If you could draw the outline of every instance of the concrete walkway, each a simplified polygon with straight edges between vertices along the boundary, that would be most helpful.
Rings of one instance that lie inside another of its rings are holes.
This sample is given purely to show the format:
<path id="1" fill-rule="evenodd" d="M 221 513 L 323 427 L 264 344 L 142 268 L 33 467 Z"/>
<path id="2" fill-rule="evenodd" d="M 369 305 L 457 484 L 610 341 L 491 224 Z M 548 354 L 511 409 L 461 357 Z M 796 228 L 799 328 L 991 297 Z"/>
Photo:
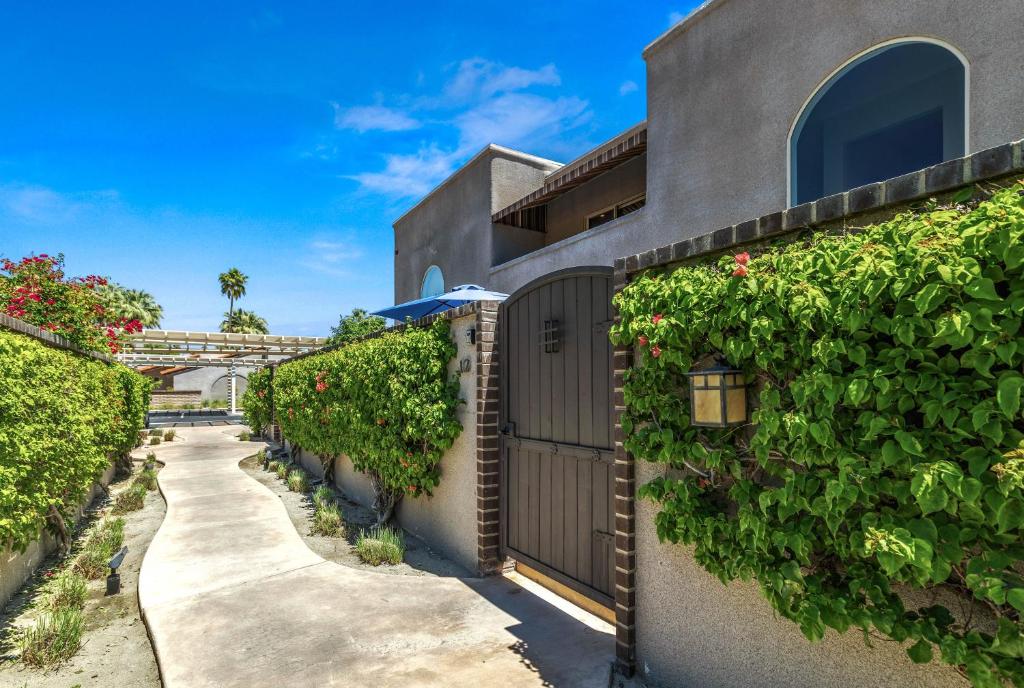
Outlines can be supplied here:
<path id="1" fill-rule="evenodd" d="M 149 627 L 166 688 L 289 686 L 568 686 L 606 687 L 615 644 L 611 626 L 584 613 L 566 613 L 504 578 L 468 579 L 392 575 L 355 569 L 323 560 L 304 545 L 278 498 L 236 465 L 261 445 L 237 441 L 238 428 L 212 427 L 179 430 L 183 442 L 157 447 L 158 458 L 167 463 L 158 480 L 168 505 L 166 518 L 146 555 L 140 575 L 140 605 Z"/>

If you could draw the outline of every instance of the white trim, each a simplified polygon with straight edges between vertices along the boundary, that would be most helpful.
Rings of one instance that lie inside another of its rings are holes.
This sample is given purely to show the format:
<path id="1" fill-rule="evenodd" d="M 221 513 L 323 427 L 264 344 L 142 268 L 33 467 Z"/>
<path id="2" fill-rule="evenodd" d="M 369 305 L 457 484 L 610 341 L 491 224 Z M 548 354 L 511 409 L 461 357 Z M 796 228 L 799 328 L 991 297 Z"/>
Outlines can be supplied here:
<path id="1" fill-rule="evenodd" d="M 922 43 L 935 45 L 944 48 L 956 57 L 964 66 L 964 155 L 970 154 L 970 91 L 971 75 L 970 64 L 965 54 L 958 48 L 952 44 L 934 37 L 912 35 L 885 40 L 859 52 L 849 58 L 834 69 L 814 87 L 799 109 L 790 126 L 786 142 L 786 203 L 791 207 L 797 203 L 793 195 L 793 138 L 796 131 L 809 107 L 818 100 L 819 95 L 824 95 L 822 91 L 831 81 L 855 64 L 882 50 L 896 45 Z"/>
<path id="2" fill-rule="evenodd" d="M 421 279 L 421 285 L 418 298 L 428 298 L 444 294 L 446 290 L 445 291 L 444 271 L 436 264 L 430 264 L 425 270 Z M 441 291 L 437 294 L 424 295 L 423 291 L 426 284 L 427 278 L 432 269 L 436 269 L 441 278 Z"/>

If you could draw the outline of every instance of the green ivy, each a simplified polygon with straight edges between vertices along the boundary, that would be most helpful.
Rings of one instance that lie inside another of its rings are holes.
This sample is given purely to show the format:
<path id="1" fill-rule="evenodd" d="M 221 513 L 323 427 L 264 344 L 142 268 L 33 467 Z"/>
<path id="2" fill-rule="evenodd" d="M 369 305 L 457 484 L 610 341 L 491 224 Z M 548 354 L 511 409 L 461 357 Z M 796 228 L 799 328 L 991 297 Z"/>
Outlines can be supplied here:
<path id="1" fill-rule="evenodd" d="M 271 399 L 271 375 L 269 369 L 265 368 L 254 372 L 248 376 L 247 387 L 242 399 L 243 407 L 243 421 L 255 432 L 260 432 L 271 423 L 272 418 Z"/>
<path id="2" fill-rule="evenodd" d="M 906 644 L 914 662 L 928 662 L 935 654 L 964 673 L 977 686 L 1024 685 L 1024 545 L 1024 423 L 1021 412 L 1024 294 L 1024 185 L 1001 190 L 976 206 L 929 207 L 853 233 L 814 236 L 748 256 L 724 257 L 717 262 L 643 274 L 615 298 L 622 320 L 611 332 L 614 341 L 638 346 L 638 366 L 627 373 L 625 387 L 627 449 L 640 459 L 666 464 L 665 475 L 640 488 L 640 495 L 661 504 L 656 527 L 661 539 L 692 545 L 697 562 L 723 581 L 755 579 L 778 614 L 797 623 L 808 639 L 821 639 L 827 628 L 878 633 Z M 752 424 L 720 430 L 690 426 L 686 372 L 717 357 L 746 375 L 752 412 Z M 911 604 L 910 588 L 935 592 L 931 606 Z"/>
<path id="3" fill-rule="evenodd" d="M 143 376 L 122 365 L 110 364 L 47 346 L 21 333 L 0 331 L 0 545 L 22 550 L 38 536 L 52 506 L 65 514 L 85 500 L 93 483 L 111 463 L 112 458 L 127 453 L 135 446 L 140 429 L 144 426 L 151 385 Z"/>
<path id="4" fill-rule="evenodd" d="M 457 352 L 446 321 L 437 320 L 427 328 L 407 328 L 349 344 L 335 350 L 285 363 L 277 368 L 273 382 L 273 401 L 282 434 L 296 444 L 322 456 L 348 455 L 357 470 L 373 474 L 383 488 L 416 496 L 430 493 L 441 477 L 439 464 L 445 451 L 450 448 L 462 429 L 456 417 L 456 407 L 460 403 L 458 383 L 448 374 L 448 365 Z"/>

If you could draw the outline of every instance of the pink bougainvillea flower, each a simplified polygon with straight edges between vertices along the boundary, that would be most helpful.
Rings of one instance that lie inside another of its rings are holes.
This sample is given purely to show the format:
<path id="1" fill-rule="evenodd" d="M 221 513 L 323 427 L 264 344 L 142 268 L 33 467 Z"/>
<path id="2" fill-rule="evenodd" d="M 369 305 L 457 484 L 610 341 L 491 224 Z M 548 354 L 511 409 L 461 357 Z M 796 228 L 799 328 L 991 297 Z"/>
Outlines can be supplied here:
<path id="1" fill-rule="evenodd" d="M 738 265 L 732 274 L 735 277 L 743 277 L 747 276 L 748 272 L 747 268 L 743 265 Z"/>
<path id="2" fill-rule="evenodd" d="M 657 358 L 661 356 L 662 350 L 658 345 L 653 345 L 650 350 L 650 353 L 653 358 Z"/>
<path id="3" fill-rule="evenodd" d="M 656 325 L 660 322 L 663 318 L 662 314 L 658 313 L 660 314 L 655 314 L 652 318 L 652 323 Z"/>
<path id="4" fill-rule="evenodd" d="M 739 265 L 744 266 L 749 262 L 750 256 L 748 252 L 742 252 L 734 257 L 735 262 Z"/>
<path id="5" fill-rule="evenodd" d="M 648 342 L 649 342 L 648 337 L 642 335 L 638 337 L 638 342 L 640 346 L 647 346 Z"/>

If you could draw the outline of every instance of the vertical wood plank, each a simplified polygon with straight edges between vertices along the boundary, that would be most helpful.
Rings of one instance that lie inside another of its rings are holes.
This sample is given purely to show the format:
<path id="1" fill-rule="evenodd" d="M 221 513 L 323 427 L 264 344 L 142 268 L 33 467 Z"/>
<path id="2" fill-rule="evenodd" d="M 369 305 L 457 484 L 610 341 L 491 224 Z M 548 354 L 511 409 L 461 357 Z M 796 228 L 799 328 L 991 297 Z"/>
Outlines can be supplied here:
<path id="1" fill-rule="evenodd" d="M 526 551 L 531 557 L 538 558 L 539 553 L 540 527 L 540 454 L 534 450 L 527 453 L 529 457 L 529 498 L 528 502 L 529 524 L 529 537 Z"/>
<path id="2" fill-rule="evenodd" d="M 561 455 L 552 455 L 550 464 L 551 470 L 551 542 L 550 565 L 557 570 L 562 570 L 564 565 L 564 544 L 565 528 L 564 515 L 565 511 L 564 476 L 564 468 L 565 458 Z"/>
<path id="3" fill-rule="evenodd" d="M 562 389 L 563 401 L 563 420 L 562 424 L 564 441 L 570 444 L 579 444 L 579 397 L 578 368 L 579 334 L 581 326 L 578 314 L 576 278 L 569 278 L 563 281 L 563 294 L 562 313 L 566 322 L 564 343 L 565 347 L 562 357 L 563 367 Z"/>
<path id="4" fill-rule="evenodd" d="M 552 285 L 548 284 L 540 288 L 538 293 L 539 313 L 535 319 L 541 335 L 536 349 L 539 360 L 539 386 L 537 396 L 533 397 L 539 409 L 539 422 L 538 435 L 532 436 L 544 440 L 552 440 L 552 368 L 554 354 L 546 351 L 546 347 L 541 343 L 544 338 L 545 323 L 550 322 L 552 315 Z"/>
<path id="5" fill-rule="evenodd" d="M 579 331 L 578 372 L 579 390 L 579 444 L 586 446 L 594 446 L 593 399 L 592 393 L 593 375 L 592 362 L 593 358 L 592 299 L 593 279 L 589 277 L 577 278 L 577 300 Z"/>
<path id="6" fill-rule="evenodd" d="M 546 355 L 550 363 L 550 369 L 548 373 L 551 395 L 549 405 L 550 425 L 550 438 L 556 442 L 565 442 L 564 387 L 562 383 L 564 376 L 563 370 L 565 363 L 565 328 L 563 284 L 564 280 L 560 280 L 551 284 L 550 289 L 549 312 L 549 318 L 558 322 L 558 351 Z"/>
<path id="7" fill-rule="evenodd" d="M 593 389 L 591 404 L 593 420 L 594 446 L 612 449 L 611 414 L 611 358 L 612 348 L 607 335 L 601 331 L 594 332 L 592 365 Z M 593 277 L 592 304 L 592 322 L 596 325 L 609 318 L 609 284 L 607 280 Z"/>
<path id="8" fill-rule="evenodd" d="M 539 291 L 535 290 L 527 296 L 529 309 L 527 338 L 530 363 L 528 396 L 529 404 L 529 421 L 520 436 L 531 438 L 537 438 L 540 427 L 540 406 L 537 402 L 540 392 L 540 371 L 539 366 L 542 349 L 539 344 L 540 328 L 538 322 L 540 314 L 540 296 Z"/>
<path id="9" fill-rule="evenodd" d="M 504 493 L 506 497 L 505 508 L 506 537 L 507 547 L 519 549 L 518 507 L 519 485 L 519 471 L 518 450 L 512 446 L 507 445 L 504 454 L 506 464 Z"/>
<path id="10" fill-rule="evenodd" d="M 593 482 L 591 461 L 586 460 L 577 461 L 578 470 L 577 487 L 578 491 L 577 500 L 578 521 L 577 526 L 577 579 L 586 584 L 591 584 L 593 577 L 592 554 L 593 532 L 592 499 L 593 501 L 592 486 Z"/>
<path id="11" fill-rule="evenodd" d="M 578 500 L 578 459 L 566 456 L 563 462 L 563 493 L 565 502 L 564 511 L 564 555 L 563 571 L 571 577 L 577 578 L 578 544 L 578 521 L 579 517 Z"/>
<path id="12" fill-rule="evenodd" d="M 552 560 L 551 552 L 552 532 L 552 486 L 551 473 L 553 454 L 546 452 L 538 452 L 539 468 L 539 544 L 537 558 L 543 563 L 551 565 Z"/>

